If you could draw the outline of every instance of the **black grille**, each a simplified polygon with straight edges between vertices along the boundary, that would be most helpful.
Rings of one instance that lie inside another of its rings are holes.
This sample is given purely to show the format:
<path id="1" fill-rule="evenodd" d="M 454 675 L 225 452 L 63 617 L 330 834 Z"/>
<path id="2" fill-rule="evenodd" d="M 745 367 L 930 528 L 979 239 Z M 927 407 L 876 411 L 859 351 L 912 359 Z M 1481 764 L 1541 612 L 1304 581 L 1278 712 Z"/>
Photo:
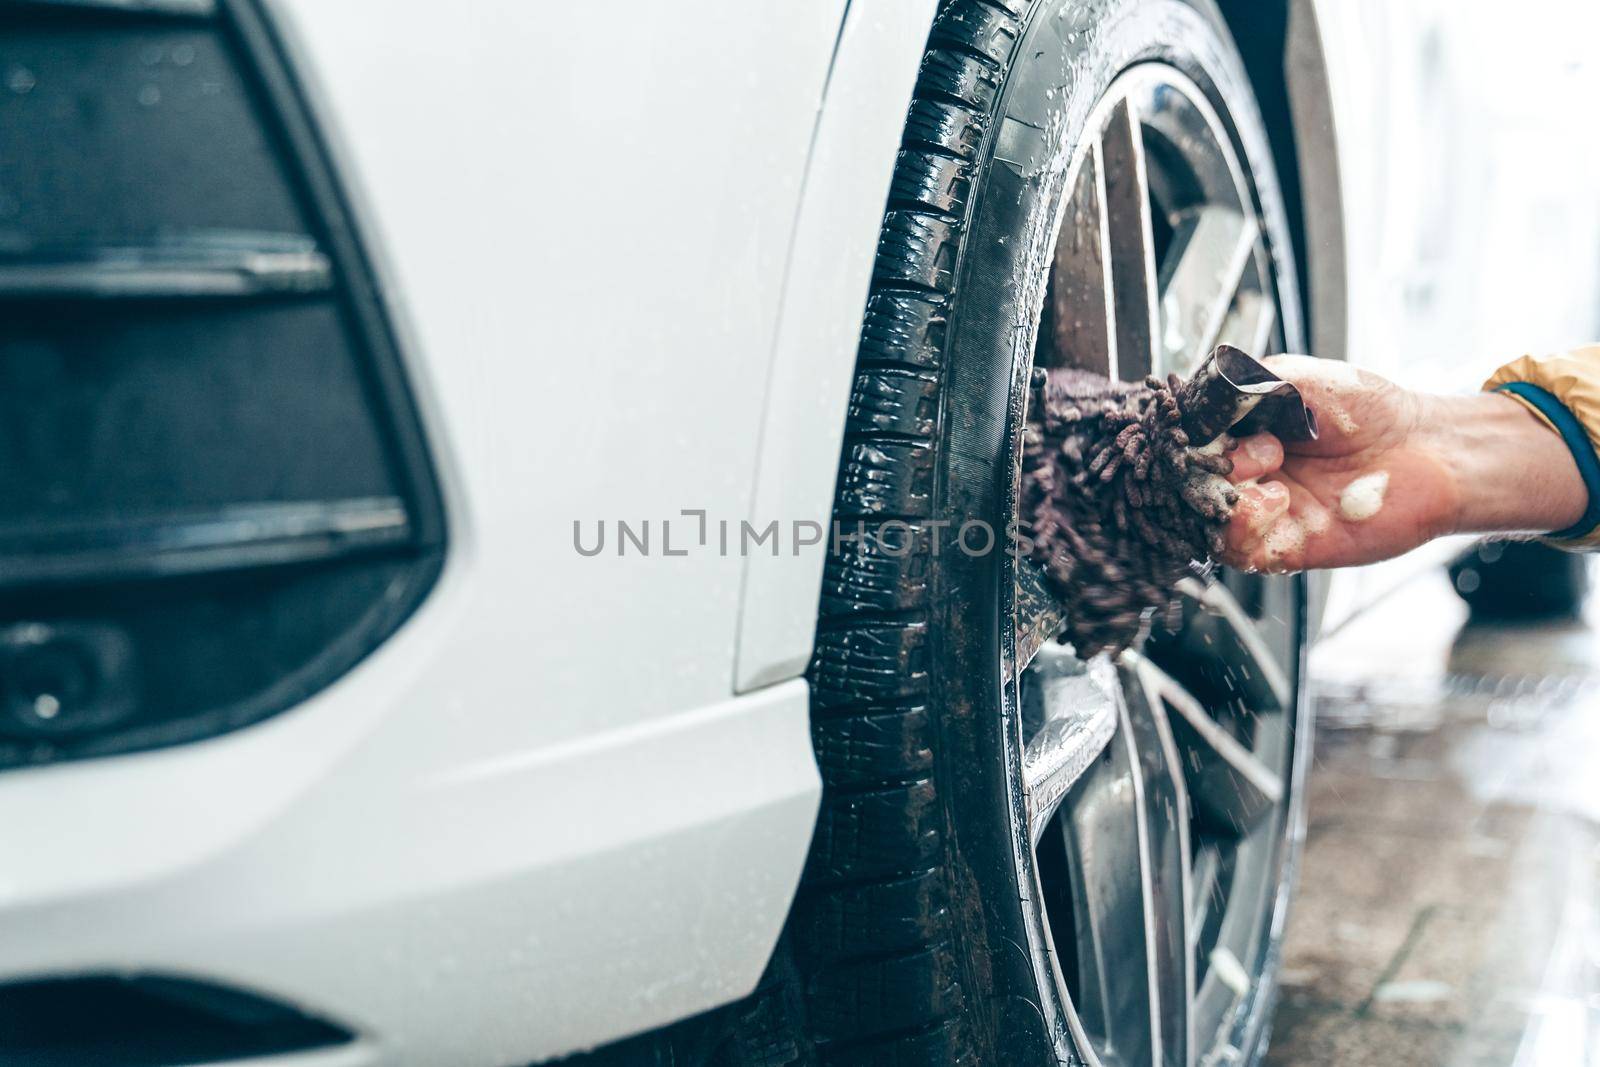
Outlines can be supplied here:
<path id="1" fill-rule="evenodd" d="M 428 460 L 383 308 L 322 147 L 269 26 L 252 3 L 199 0 L 0 0 L 0 321 L 0 768 L 172 744 L 242 726 L 297 703 L 347 670 L 399 626 L 434 582 L 441 563 L 445 529 Z"/>

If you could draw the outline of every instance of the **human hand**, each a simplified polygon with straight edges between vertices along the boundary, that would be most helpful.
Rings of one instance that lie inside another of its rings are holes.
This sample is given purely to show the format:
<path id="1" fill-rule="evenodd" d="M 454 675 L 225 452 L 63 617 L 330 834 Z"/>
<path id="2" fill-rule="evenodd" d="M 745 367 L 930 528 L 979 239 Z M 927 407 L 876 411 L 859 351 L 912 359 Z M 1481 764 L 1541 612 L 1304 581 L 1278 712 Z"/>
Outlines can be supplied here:
<path id="1" fill-rule="evenodd" d="M 1224 562 L 1249 569 L 1283 571 L 1355 565 L 1393 557 L 1445 533 L 1501 531 L 1542 532 L 1571 525 L 1584 510 L 1588 494 L 1562 439 L 1516 401 L 1497 393 L 1454 398 L 1415 393 L 1347 364 L 1301 356 L 1277 356 L 1263 361 L 1272 371 L 1296 385 L 1318 418 L 1320 437 L 1314 441 L 1285 444 L 1267 433 L 1244 439 L 1229 453 L 1241 494 L 1229 527 Z"/>

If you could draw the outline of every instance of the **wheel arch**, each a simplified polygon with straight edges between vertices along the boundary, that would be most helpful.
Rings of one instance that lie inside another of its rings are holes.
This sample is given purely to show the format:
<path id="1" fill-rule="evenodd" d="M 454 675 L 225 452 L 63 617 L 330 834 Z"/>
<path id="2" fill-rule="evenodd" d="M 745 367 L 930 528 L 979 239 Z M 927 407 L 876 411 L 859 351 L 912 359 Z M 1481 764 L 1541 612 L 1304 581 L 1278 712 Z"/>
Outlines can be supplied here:
<path id="1" fill-rule="evenodd" d="M 1213 0 L 1240 53 L 1265 124 L 1288 215 L 1309 352 L 1322 358 L 1347 360 L 1349 335 L 1347 259 L 1338 130 L 1335 124 L 1329 59 L 1322 31 L 1318 0 L 1276 0 L 1268 5 L 1255 0 Z M 1330 575 L 1322 572 L 1311 575 L 1307 613 L 1311 635 L 1321 631 L 1330 593 Z"/>
<path id="2" fill-rule="evenodd" d="M 733 684 L 739 694 L 802 675 L 811 655 L 828 538 L 803 546 L 797 524 L 809 522 L 827 530 L 866 300 L 894 166 L 918 70 L 939 0 L 850 0 L 841 28 L 818 117 L 792 240 L 770 364 L 756 470 L 748 518 L 756 530 L 778 520 L 785 551 L 775 556 L 753 551 L 744 560 Z"/>
<path id="3" fill-rule="evenodd" d="M 1347 294 L 1345 235 L 1336 130 L 1334 124 L 1328 64 L 1315 0 L 1280 0 L 1266 5 L 1257 0 L 1213 0 L 1240 53 L 1268 131 L 1273 158 L 1288 211 L 1297 271 L 1303 283 L 1301 296 L 1311 352 L 1326 359 L 1347 357 Z"/>

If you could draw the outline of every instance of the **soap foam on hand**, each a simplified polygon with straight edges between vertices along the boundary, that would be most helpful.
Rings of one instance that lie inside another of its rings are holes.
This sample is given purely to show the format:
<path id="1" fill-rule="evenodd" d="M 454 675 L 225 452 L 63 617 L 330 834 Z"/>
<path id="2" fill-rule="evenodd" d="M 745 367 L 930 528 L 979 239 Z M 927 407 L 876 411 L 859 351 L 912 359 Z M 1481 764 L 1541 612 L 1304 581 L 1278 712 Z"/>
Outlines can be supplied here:
<path id="1" fill-rule="evenodd" d="M 1360 522 L 1370 519 L 1381 510 L 1389 479 L 1388 472 L 1380 471 L 1357 478 L 1347 485 L 1339 498 L 1339 509 L 1342 517 L 1351 522 Z"/>
<path id="2" fill-rule="evenodd" d="M 1262 549 L 1269 574 L 1280 570 L 1287 561 L 1303 553 L 1306 541 L 1306 528 L 1298 519 L 1286 516 L 1275 523 L 1263 538 Z"/>

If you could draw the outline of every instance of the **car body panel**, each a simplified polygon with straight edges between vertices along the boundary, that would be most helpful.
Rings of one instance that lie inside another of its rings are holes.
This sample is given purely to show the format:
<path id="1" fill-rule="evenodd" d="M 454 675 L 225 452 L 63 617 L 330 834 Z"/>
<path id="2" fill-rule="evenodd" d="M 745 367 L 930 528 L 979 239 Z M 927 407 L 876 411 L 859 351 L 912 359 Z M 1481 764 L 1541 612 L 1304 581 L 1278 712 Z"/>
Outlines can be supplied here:
<path id="1" fill-rule="evenodd" d="M 420 0 L 280 0 L 271 3 L 375 260 L 433 447 L 449 519 L 450 554 L 435 592 L 391 640 L 335 685 L 274 720 L 199 745 L 0 775 L 0 812 L 9 820 L 0 890 L 0 979 L 104 971 L 153 971 L 208 978 L 280 998 L 356 1030 L 361 1045 L 338 1053 L 390 1064 L 498 1064 L 553 1056 L 677 1019 L 745 994 L 756 982 L 791 903 L 820 793 L 800 679 L 732 695 L 743 565 L 736 555 L 663 556 L 660 522 L 690 507 L 737 518 L 748 512 L 783 279 L 817 119 L 845 5 L 610 4 L 603 16 L 508 0 L 446 8 Z M 653 519 L 651 553 L 579 555 L 573 528 Z"/>
<path id="2" fill-rule="evenodd" d="M 738 518 L 748 510 L 770 350 L 804 171 L 844 3 L 766 10 L 715 3 L 611 5 L 599 37 L 607 62 L 598 65 L 543 4 L 481 0 L 452 22 L 450 49 L 438 48 L 438 5 L 419 1 L 382 5 L 383 49 L 370 48 L 375 6 L 366 0 L 277 0 L 347 179 L 364 211 L 427 407 L 429 439 L 442 455 L 455 570 L 493 575 L 482 588 L 484 632 L 457 653 L 457 669 L 503 674 L 506 665 L 535 652 L 542 668 L 519 695 L 541 706 L 496 746 L 503 752 L 567 741 L 725 699 L 737 623 L 741 560 L 714 550 L 664 556 L 661 522 L 676 518 L 674 551 L 693 533 L 685 508 Z M 652 525 L 650 551 L 618 550 L 616 522 Z M 603 521 L 609 538 L 597 557 L 579 555 L 574 532 L 589 542 Z"/>
<path id="3" fill-rule="evenodd" d="M 380 1049 L 383 1064 L 503 1064 L 567 1051 L 679 1018 L 746 993 L 761 971 L 788 905 L 814 811 L 813 776 L 786 765 L 808 739 L 805 687 L 797 681 L 649 726 L 623 742 L 614 738 L 476 765 L 439 770 L 379 721 L 383 711 L 426 699 L 459 724 L 471 721 L 470 706 L 441 696 L 427 680 L 428 656 L 446 621 L 436 616 L 406 630 L 374 660 L 304 709 L 244 732 L 178 750 L 6 776 L 0 783 L 0 813 L 9 823 L 0 978 L 121 970 L 200 977 L 268 995 L 337 1020 Z"/>
<path id="4" fill-rule="evenodd" d="M 775 519 L 790 534 L 798 521 L 816 524 L 816 544 L 794 545 L 812 536 L 787 537 L 778 554 L 753 553 L 746 557 L 735 683 L 741 693 L 803 672 L 812 650 L 834 488 L 863 315 L 888 188 L 906 112 L 936 0 L 853 0 L 844 25 L 806 179 L 772 363 L 750 521 L 761 526 Z"/>
<path id="5" fill-rule="evenodd" d="M 1337 124 L 1333 115 L 1329 68 L 1320 11 L 1316 0 L 1290 0 L 1283 68 L 1297 156 L 1298 192 L 1302 210 L 1306 249 L 1307 276 L 1303 281 L 1310 346 L 1321 358 L 1348 359 L 1348 274 L 1347 231 Z"/>

